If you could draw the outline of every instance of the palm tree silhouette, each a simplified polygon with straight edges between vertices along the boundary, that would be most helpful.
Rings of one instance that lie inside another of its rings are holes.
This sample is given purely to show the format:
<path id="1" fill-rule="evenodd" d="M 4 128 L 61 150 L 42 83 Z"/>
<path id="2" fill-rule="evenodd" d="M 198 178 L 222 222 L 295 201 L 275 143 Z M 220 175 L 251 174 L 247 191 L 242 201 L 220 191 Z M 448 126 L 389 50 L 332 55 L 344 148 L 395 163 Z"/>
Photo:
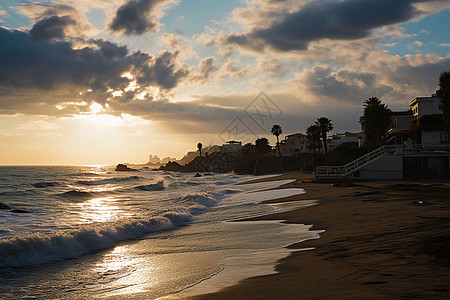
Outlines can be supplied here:
<path id="1" fill-rule="evenodd" d="M 271 133 L 276 136 L 277 140 L 277 147 L 279 155 L 280 158 L 281 156 L 281 154 L 279 142 L 279 135 L 282 134 L 282 129 L 280 125 L 275 125 L 277 124 L 273 125 L 272 130 L 271 128 Z"/>
<path id="2" fill-rule="evenodd" d="M 325 117 L 321 117 L 320 119 L 319 117 L 315 123 L 316 127 L 317 125 L 323 141 L 325 156 L 326 154 L 328 149 L 327 142 L 327 133 L 331 131 L 333 128 L 333 124 L 332 124 L 330 119 Z"/>
<path id="3" fill-rule="evenodd" d="M 450 123 L 449 115 L 450 109 L 450 71 L 445 71 L 447 72 L 442 72 L 439 77 L 439 88 L 436 92 L 437 97 L 439 98 L 442 104 L 443 110 L 443 115 L 446 126 L 445 133 L 445 142 L 447 143 L 449 142 L 448 135 L 448 130 Z"/>
<path id="4" fill-rule="evenodd" d="M 372 97 L 364 101 L 364 105 L 363 115 L 360 119 L 361 126 L 366 138 L 366 142 L 369 149 L 378 147 L 382 144 L 388 127 L 391 123 L 391 110 L 376 97 Z"/>
<path id="5" fill-rule="evenodd" d="M 202 152 L 202 143 L 198 143 L 197 146 L 198 150 L 200 154 L 200 157 L 202 155 L 201 150 Z"/>

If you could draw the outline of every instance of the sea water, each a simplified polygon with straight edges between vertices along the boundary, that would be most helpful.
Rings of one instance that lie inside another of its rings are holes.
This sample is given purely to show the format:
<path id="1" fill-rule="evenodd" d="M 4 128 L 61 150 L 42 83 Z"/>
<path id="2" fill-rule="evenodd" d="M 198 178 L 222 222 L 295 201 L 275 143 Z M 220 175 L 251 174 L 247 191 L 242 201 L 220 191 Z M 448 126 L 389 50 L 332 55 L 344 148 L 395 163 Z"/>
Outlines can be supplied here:
<path id="1" fill-rule="evenodd" d="M 308 230 L 310 226 L 299 224 L 289 225 L 279 221 L 271 222 L 229 222 L 241 219 L 315 204 L 310 202 L 276 205 L 262 205 L 262 201 L 302 193 L 303 189 L 268 190 L 289 182 L 289 180 L 239 185 L 235 184 L 255 177 L 230 174 L 210 174 L 198 178 L 191 173 L 181 173 L 154 171 L 142 169 L 137 172 L 115 172 L 114 168 L 105 166 L 31 167 L 9 167 L 0 167 L 0 201 L 11 209 L 0 209 L 0 298 L 120 298 L 124 297 L 150 299 L 171 295 L 175 297 L 206 283 L 227 269 L 232 271 L 232 258 L 269 249 L 278 249 L 295 242 L 318 237 L 318 233 Z"/>

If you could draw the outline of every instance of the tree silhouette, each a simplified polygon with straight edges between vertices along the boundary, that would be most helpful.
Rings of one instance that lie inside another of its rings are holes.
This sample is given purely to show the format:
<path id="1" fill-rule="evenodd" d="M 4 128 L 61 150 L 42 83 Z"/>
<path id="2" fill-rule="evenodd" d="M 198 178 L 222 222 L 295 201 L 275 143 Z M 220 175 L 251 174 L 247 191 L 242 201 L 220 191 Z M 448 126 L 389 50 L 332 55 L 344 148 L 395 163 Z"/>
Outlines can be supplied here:
<path id="1" fill-rule="evenodd" d="M 258 138 L 255 142 L 255 153 L 256 159 L 254 167 L 254 173 L 256 176 L 257 172 L 257 167 L 259 163 L 259 161 L 264 155 L 271 152 L 271 148 L 267 139 L 265 138 Z"/>
<path id="2" fill-rule="evenodd" d="M 446 126 L 445 133 L 445 141 L 447 144 L 448 140 L 448 130 L 450 123 L 449 115 L 450 109 L 450 71 L 445 71 L 447 72 L 442 72 L 439 77 L 439 88 L 436 92 L 437 97 L 439 98 L 442 104 L 443 110 L 443 115 Z"/>
<path id="3" fill-rule="evenodd" d="M 364 101 L 364 105 L 363 115 L 360 119 L 361 126 L 366 138 L 366 143 L 369 149 L 372 149 L 382 145 L 388 127 L 391 123 L 391 110 L 376 97 L 372 97 Z"/>
<path id="4" fill-rule="evenodd" d="M 265 154 L 271 152 L 271 148 L 269 144 L 268 139 L 264 138 L 258 138 L 255 142 L 255 151 L 258 157 L 260 157 Z"/>
<path id="5" fill-rule="evenodd" d="M 318 148 L 319 149 L 319 153 L 320 155 L 320 130 L 318 125 L 312 125 L 308 127 L 306 131 L 308 141 L 310 142 L 310 147 L 311 145 L 313 149 L 313 153 L 315 156 L 316 148 Z"/>
<path id="6" fill-rule="evenodd" d="M 200 154 L 201 157 L 202 155 L 202 151 L 201 153 L 202 149 L 202 145 L 203 147 L 202 143 L 198 143 L 197 146 L 198 150 Z"/>
<path id="7" fill-rule="evenodd" d="M 328 149 L 327 140 L 327 133 L 333 130 L 333 124 L 332 124 L 330 119 L 325 117 L 320 117 L 322 118 L 318 118 L 315 124 L 318 127 L 323 141 L 325 156 Z"/>
<path id="8" fill-rule="evenodd" d="M 272 130 L 271 128 L 271 133 L 276 136 L 277 140 L 277 147 L 279 155 L 280 158 L 281 156 L 281 154 L 279 142 L 279 135 L 282 134 L 282 129 L 280 125 L 275 125 L 277 124 L 273 125 Z"/>

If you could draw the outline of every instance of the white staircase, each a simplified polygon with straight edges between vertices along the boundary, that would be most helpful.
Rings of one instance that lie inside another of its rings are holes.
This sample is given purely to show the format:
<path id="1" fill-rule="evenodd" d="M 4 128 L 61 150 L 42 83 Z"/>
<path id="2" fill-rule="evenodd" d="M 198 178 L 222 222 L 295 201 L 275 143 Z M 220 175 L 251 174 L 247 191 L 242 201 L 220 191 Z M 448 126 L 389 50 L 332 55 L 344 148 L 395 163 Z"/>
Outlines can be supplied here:
<path id="1" fill-rule="evenodd" d="M 361 157 L 343 166 L 316 166 L 314 174 L 316 182 L 322 180 L 339 179 L 350 175 L 356 171 L 370 164 L 386 155 L 415 155 L 419 154 L 424 155 L 431 154 L 436 155 L 438 154 L 449 153 L 450 149 L 450 144 L 430 144 L 426 145 L 416 144 L 407 144 L 405 145 L 384 145 Z"/>
<path id="2" fill-rule="evenodd" d="M 384 145 L 361 157 L 343 166 L 317 166 L 314 173 L 316 182 L 319 179 L 336 179 L 348 176 L 363 167 L 368 165 L 378 159 L 388 154 L 395 154 L 397 150 L 401 150 L 403 146 L 393 145 Z"/>

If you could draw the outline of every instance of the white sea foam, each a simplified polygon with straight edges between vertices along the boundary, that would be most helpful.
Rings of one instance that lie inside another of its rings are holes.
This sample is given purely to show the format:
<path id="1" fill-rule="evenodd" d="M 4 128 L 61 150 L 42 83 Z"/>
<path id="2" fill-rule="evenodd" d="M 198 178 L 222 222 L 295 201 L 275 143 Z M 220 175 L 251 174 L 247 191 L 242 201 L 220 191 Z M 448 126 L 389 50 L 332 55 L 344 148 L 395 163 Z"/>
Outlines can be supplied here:
<path id="1" fill-rule="evenodd" d="M 0 267 L 15 267 L 29 265 L 39 264 L 71 258 L 74 258 L 93 250 L 104 249 L 112 246 L 119 241 L 138 238 L 148 233 L 173 229 L 177 226 L 190 223 L 193 220 L 189 214 L 177 212 L 166 212 L 160 216 L 154 217 L 144 220 L 130 220 L 99 226 L 100 225 L 85 226 L 77 230 L 62 232 L 49 236 L 35 234 L 26 236 L 16 237 L 0 241 Z"/>
<path id="2" fill-rule="evenodd" d="M 163 179 L 161 179 L 155 183 L 149 184 L 150 185 L 145 185 L 137 186 L 136 189 L 147 191 L 157 191 L 165 189 L 165 180 Z"/>

